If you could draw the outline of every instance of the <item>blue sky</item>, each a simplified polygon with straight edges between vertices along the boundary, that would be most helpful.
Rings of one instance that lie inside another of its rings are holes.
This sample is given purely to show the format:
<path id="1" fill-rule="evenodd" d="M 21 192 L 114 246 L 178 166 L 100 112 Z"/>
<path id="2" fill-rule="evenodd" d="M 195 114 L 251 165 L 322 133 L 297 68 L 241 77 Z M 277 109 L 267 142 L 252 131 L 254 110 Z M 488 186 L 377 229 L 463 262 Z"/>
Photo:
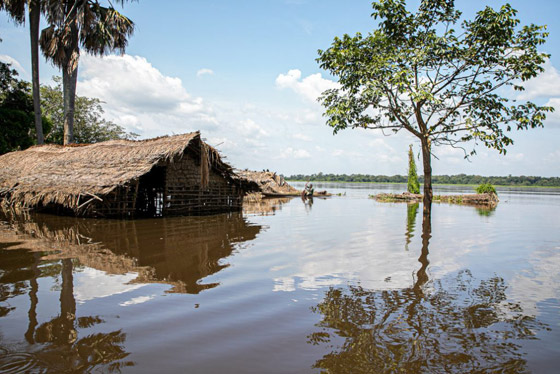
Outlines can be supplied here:
<path id="1" fill-rule="evenodd" d="M 145 138 L 200 130 L 209 143 L 217 147 L 235 168 L 270 169 L 286 175 L 298 173 L 331 173 L 406 174 L 408 144 L 413 144 L 418 151 L 418 141 L 403 132 L 389 137 L 372 130 L 346 130 L 334 136 L 322 117 L 322 107 L 314 100 L 322 90 L 333 86 L 333 79 L 316 64 L 317 50 L 328 48 L 335 36 L 371 31 L 375 28 L 370 1 L 292 0 L 271 0 L 159 1 L 142 0 L 126 4 L 122 12 L 135 22 L 136 29 L 124 56 L 109 56 L 104 59 L 81 55 L 78 89 L 80 95 L 97 97 L 105 102 L 106 117 Z M 558 104 L 559 112 L 549 115 L 545 128 L 512 134 L 515 142 L 504 156 L 483 147 L 477 147 L 478 154 L 466 162 L 461 151 L 448 148 L 435 148 L 434 174 L 529 175 L 560 176 L 560 83 L 559 62 L 560 27 L 555 20 L 560 12 L 560 2 L 549 0 L 510 0 L 523 23 L 547 24 L 551 36 L 542 50 L 552 54 L 543 77 L 528 83 L 525 98 L 541 103 Z M 16 26 L 0 13 L 0 60 L 11 62 L 24 79 L 30 80 L 28 29 Z M 500 6 L 505 1 L 476 1 L 460 0 L 455 3 L 468 19 L 485 5 Z M 42 60 L 41 71 L 42 83 L 51 84 L 52 75 L 60 75 L 57 69 Z M 419 1 L 408 1 L 410 8 L 416 7 Z"/>

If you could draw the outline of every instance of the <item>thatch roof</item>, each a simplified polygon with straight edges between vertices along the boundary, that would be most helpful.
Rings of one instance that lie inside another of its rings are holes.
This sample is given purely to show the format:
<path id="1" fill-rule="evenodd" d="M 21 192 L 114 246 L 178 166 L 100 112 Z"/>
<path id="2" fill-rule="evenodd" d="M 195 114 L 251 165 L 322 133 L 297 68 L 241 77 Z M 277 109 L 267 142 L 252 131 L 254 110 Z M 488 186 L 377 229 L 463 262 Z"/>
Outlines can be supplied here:
<path id="1" fill-rule="evenodd" d="M 75 207 L 81 196 L 94 196 L 106 195 L 118 187 L 135 181 L 148 172 L 158 163 L 181 156 L 189 147 L 196 154 L 201 155 L 201 148 L 207 151 L 202 159 L 207 161 L 210 167 L 227 177 L 234 175 L 230 166 L 222 161 L 217 151 L 202 141 L 199 132 L 138 141 L 126 140 L 114 140 L 94 144 L 66 146 L 52 145 L 35 146 L 23 151 L 12 152 L 0 156 L 0 198 L 10 203 L 19 203 L 26 206 L 34 206 L 55 203 L 71 208 Z"/>
<path id="2" fill-rule="evenodd" d="M 301 192 L 290 185 L 285 181 L 283 177 L 274 172 L 264 171 L 237 170 L 236 173 L 240 178 L 245 180 L 249 183 L 255 184 L 256 188 L 253 190 L 266 194 L 278 194 L 280 195 L 285 194 L 287 195 L 292 194 L 299 195 Z"/>

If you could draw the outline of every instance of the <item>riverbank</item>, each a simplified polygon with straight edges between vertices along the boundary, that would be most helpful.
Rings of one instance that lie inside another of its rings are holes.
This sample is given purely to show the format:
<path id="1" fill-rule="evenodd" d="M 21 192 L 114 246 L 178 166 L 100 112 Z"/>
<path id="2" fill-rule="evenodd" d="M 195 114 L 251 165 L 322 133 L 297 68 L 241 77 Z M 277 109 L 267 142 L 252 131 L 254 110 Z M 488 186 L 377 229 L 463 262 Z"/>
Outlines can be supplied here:
<path id="1" fill-rule="evenodd" d="M 335 180 L 337 181 L 329 180 L 331 181 L 321 180 L 311 180 L 311 182 L 316 183 L 339 183 L 362 184 L 387 185 L 406 185 L 406 182 L 373 182 L 351 181 Z M 560 190 L 560 186 L 546 186 L 532 185 L 528 186 L 524 185 L 505 185 L 493 184 L 494 187 L 499 188 L 524 188 L 522 189 L 531 188 L 554 189 Z M 432 183 L 433 186 L 450 186 L 467 187 L 471 187 L 476 188 L 480 184 L 464 184 L 442 183 Z M 288 182 L 296 182 L 305 183 L 309 181 L 305 180 L 300 180 L 284 179 Z"/>
<path id="2" fill-rule="evenodd" d="M 487 193 L 483 194 L 473 194 L 451 195 L 433 195 L 433 203 L 446 203 L 464 205 L 495 207 L 499 201 L 498 196 L 493 193 Z M 422 194 L 413 194 L 406 192 L 401 194 L 389 193 L 382 193 L 374 195 L 369 195 L 369 197 L 381 202 L 404 202 L 408 203 L 415 202 L 420 202 L 424 199 Z"/>

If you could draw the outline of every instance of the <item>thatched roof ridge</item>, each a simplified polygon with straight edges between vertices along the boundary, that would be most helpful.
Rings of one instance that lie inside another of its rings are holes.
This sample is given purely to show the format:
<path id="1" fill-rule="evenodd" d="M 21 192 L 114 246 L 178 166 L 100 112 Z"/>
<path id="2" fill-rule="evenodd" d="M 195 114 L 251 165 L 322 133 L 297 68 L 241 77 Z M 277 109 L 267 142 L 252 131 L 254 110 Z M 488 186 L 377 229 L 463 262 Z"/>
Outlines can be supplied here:
<path id="1" fill-rule="evenodd" d="M 81 195 L 104 195 L 123 185 L 133 182 L 151 170 L 154 165 L 183 154 L 189 146 L 196 144 L 192 149 L 200 154 L 200 145 L 203 144 L 208 151 L 211 165 L 226 176 L 232 173 L 231 167 L 222 161 L 216 150 L 202 142 L 199 132 L 136 141 L 132 140 L 115 140 L 80 146 L 45 145 L 32 147 L 26 150 L 8 153 L 0 156 L 0 198 L 30 206 L 42 204 L 55 203 L 74 209 Z"/>
<path id="2" fill-rule="evenodd" d="M 287 194 L 300 194 L 301 192 L 288 184 L 282 176 L 274 172 L 264 171 L 236 170 L 236 174 L 242 179 L 244 179 L 247 183 L 251 183 L 257 186 L 253 189 L 262 193 Z"/>

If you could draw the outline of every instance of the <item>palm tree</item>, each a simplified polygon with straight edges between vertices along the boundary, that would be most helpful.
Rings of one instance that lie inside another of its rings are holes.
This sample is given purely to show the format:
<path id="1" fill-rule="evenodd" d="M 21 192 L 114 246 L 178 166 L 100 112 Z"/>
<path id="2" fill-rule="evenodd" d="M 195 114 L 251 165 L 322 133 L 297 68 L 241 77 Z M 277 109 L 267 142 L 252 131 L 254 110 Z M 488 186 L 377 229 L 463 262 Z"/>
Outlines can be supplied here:
<path id="1" fill-rule="evenodd" d="M 39 27 L 42 4 L 40 0 L 0 0 L 0 10 L 5 10 L 16 23 L 23 24 L 25 20 L 25 7 L 27 3 L 29 15 L 31 54 L 32 76 L 32 92 L 34 109 L 37 144 L 43 144 L 44 140 L 43 133 L 40 94 L 39 69 L 39 63 L 38 59 L 39 53 Z"/>
<path id="2" fill-rule="evenodd" d="M 132 21 L 115 10 L 113 6 L 107 7 L 101 6 L 97 0 L 47 0 L 47 19 L 50 26 L 41 31 L 40 44 L 44 55 L 56 65 L 62 69 L 63 79 L 64 111 L 64 144 L 74 143 L 73 129 L 74 121 L 74 112 L 80 48 L 95 55 L 103 55 L 116 50 L 123 53 L 128 41 L 128 37 L 133 33 L 134 25 Z M 125 0 L 120 0 L 119 3 L 124 4 Z"/>

